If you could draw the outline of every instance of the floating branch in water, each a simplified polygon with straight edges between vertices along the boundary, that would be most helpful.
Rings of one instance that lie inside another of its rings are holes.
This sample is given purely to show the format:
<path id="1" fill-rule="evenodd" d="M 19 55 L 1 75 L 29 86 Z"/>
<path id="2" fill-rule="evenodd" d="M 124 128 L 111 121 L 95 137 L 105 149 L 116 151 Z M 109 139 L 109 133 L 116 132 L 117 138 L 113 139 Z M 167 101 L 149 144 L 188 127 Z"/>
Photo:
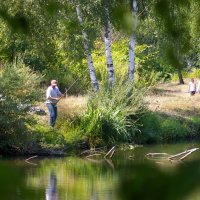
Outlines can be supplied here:
<path id="1" fill-rule="evenodd" d="M 103 155 L 99 153 L 95 153 L 87 156 L 85 157 L 88 158 L 95 156 L 99 156 Z"/>
<path id="2" fill-rule="evenodd" d="M 114 164 L 113 164 L 111 159 L 104 158 L 102 159 L 91 159 L 92 156 L 96 156 L 94 154 L 93 155 L 87 156 L 86 159 L 91 162 L 101 164 L 106 162 L 113 170 L 114 168 Z"/>
<path id="3" fill-rule="evenodd" d="M 112 158 L 115 152 L 115 146 L 113 146 L 107 153 L 104 151 L 99 151 L 101 150 L 97 151 L 99 150 L 87 150 L 81 153 L 81 155 L 85 155 L 86 158 L 90 158 L 96 156 L 103 156 L 105 160 L 106 158 L 107 160 L 108 155 L 110 159 Z"/>
<path id="4" fill-rule="evenodd" d="M 167 159 L 171 161 L 176 160 L 181 161 L 191 154 L 192 153 L 199 149 L 200 148 L 192 148 L 194 149 L 190 149 L 180 153 L 173 155 L 172 155 L 165 153 L 150 153 L 146 154 L 146 157 L 149 159 Z"/>
<path id="5" fill-rule="evenodd" d="M 180 156 L 183 156 L 178 159 L 179 160 L 183 160 L 184 159 L 192 153 L 199 149 L 200 148 L 192 148 L 194 149 L 190 149 L 175 155 L 172 156 L 168 158 L 171 160 L 172 160 Z"/>
<path id="6" fill-rule="evenodd" d="M 35 163 L 29 162 L 29 160 L 33 159 L 39 156 L 37 156 L 36 154 L 36 156 L 32 156 L 26 159 L 25 162 L 32 165 L 38 165 Z"/>
<path id="7" fill-rule="evenodd" d="M 113 146 L 107 153 L 104 157 L 105 159 L 109 154 L 111 159 L 112 158 L 115 151 L 115 146 Z"/>
<path id="8" fill-rule="evenodd" d="M 111 158 L 112 158 L 115 152 L 115 149 L 111 152 L 110 157 Z"/>
<path id="9" fill-rule="evenodd" d="M 165 153 L 150 153 L 146 154 L 147 159 L 148 158 L 159 159 L 165 159 L 170 157 L 172 155 Z"/>
<path id="10" fill-rule="evenodd" d="M 26 161 L 33 159 L 39 156 L 36 156 L 38 155 L 34 156 L 33 156 L 26 159 Z"/>
<path id="11" fill-rule="evenodd" d="M 88 155 L 92 155 L 97 153 L 102 154 L 104 154 L 104 149 L 105 151 L 106 147 L 102 147 L 100 148 L 95 148 L 88 150 L 83 151 L 80 155 L 83 156 L 81 155 L 86 155 L 84 156 Z"/>

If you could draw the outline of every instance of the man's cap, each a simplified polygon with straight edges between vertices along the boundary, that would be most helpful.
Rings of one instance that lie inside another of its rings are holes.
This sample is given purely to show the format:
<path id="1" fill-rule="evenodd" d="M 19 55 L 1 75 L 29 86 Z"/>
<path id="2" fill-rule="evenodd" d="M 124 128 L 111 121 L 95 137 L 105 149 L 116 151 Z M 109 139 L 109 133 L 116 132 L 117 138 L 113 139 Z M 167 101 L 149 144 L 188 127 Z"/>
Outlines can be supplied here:
<path id="1" fill-rule="evenodd" d="M 52 86 L 56 86 L 57 85 L 57 81 L 55 80 L 51 80 L 51 84 Z"/>

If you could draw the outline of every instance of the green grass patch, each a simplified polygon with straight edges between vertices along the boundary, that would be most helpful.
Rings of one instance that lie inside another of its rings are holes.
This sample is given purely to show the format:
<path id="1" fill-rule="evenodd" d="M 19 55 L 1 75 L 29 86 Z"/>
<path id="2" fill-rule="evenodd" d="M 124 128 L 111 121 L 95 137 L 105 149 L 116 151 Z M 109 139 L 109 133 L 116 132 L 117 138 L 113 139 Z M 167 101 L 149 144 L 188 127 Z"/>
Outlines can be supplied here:
<path id="1" fill-rule="evenodd" d="M 189 127 L 184 123 L 180 123 L 182 122 L 178 119 L 174 117 L 169 117 L 165 119 L 164 119 L 160 122 L 161 126 L 160 137 L 162 141 L 168 141 L 166 142 L 173 141 L 177 141 L 178 139 L 185 138 L 189 135 Z"/>
<path id="2" fill-rule="evenodd" d="M 191 118 L 183 118 L 172 116 L 162 115 L 164 114 L 159 113 L 155 113 L 148 111 L 141 118 L 139 123 L 143 125 L 139 128 L 141 132 L 137 133 L 136 140 L 139 143 L 154 143 L 163 142 L 161 143 L 170 142 L 174 142 L 185 139 L 197 137 L 199 135 L 200 127 L 200 117 L 195 116 Z"/>

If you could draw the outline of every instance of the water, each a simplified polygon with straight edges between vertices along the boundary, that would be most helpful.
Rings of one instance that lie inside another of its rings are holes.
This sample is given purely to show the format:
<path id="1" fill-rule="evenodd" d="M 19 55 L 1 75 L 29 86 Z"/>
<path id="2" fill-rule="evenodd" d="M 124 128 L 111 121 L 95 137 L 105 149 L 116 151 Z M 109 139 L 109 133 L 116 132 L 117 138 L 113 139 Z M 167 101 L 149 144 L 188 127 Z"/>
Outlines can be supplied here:
<path id="1" fill-rule="evenodd" d="M 98 159 L 89 159 L 76 157 L 54 158 L 44 158 L 38 157 L 25 162 L 26 158 L 4 159 L 0 159 L 0 200 L 52 200 L 106 200 L 129 199 L 133 199 L 130 197 L 126 197 L 125 190 L 130 186 L 133 188 L 138 185 L 135 182 L 139 182 L 137 178 L 137 165 L 148 166 L 154 165 L 158 167 L 157 171 L 164 168 L 164 171 L 170 171 L 182 164 L 179 164 L 154 160 L 149 160 L 144 156 L 148 153 L 153 152 L 165 152 L 171 154 L 175 154 L 191 148 L 199 147 L 200 145 L 193 143 L 185 143 L 187 144 L 162 145 L 139 147 L 127 150 L 122 150 L 118 149 L 112 160 Z M 196 160 L 200 155 L 200 150 L 189 156 L 185 162 L 188 163 L 192 160 Z M 194 190 L 188 199 L 198 199 L 199 191 L 197 194 Z M 135 183 L 130 182 L 130 184 L 122 185 L 133 175 Z M 138 172 L 142 174 L 148 173 L 144 177 L 149 175 L 149 171 L 148 167 L 144 173 Z M 143 177 L 143 174 L 138 177 Z"/>

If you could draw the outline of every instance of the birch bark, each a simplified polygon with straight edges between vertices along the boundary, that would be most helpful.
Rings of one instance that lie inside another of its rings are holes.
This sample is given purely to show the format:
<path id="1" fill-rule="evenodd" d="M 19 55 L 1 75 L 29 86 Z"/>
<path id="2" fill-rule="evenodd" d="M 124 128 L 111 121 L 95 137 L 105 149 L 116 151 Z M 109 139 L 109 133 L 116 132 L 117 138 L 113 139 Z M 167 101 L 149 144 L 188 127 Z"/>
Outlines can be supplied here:
<path id="1" fill-rule="evenodd" d="M 111 34 L 110 21 L 109 12 L 107 8 L 105 8 L 106 16 L 106 23 L 104 39 L 106 54 L 106 60 L 108 73 L 109 79 L 109 84 L 110 88 L 112 88 L 114 80 L 114 69 L 112 57 L 111 46 Z"/>
<path id="2" fill-rule="evenodd" d="M 137 0 L 133 0 L 132 9 L 132 11 L 134 19 L 134 33 L 131 35 L 129 45 L 129 60 L 128 75 L 128 79 L 130 80 L 134 80 L 135 64 L 135 53 L 136 37 L 135 33 L 137 26 L 137 15 L 138 9 Z"/>
<path id="3" fill-rule="evenodd" d="M 92 58 L 91 52 L 89 46 L 87 33 L 85 31 L 83 27 L 82 29 L 82 33 L 84 41 L 84 46 L 87 56 L 88 63 L 90 76 L 94 89 L 96 92 L 99 89 L 98 82 L 95 71 Z M 81 25 L 82 27 L 83 23 L 83 19 L 81 11 L 80 5 L 77 5 L 76 8 L 77 15 L 79 22 Z"/>

